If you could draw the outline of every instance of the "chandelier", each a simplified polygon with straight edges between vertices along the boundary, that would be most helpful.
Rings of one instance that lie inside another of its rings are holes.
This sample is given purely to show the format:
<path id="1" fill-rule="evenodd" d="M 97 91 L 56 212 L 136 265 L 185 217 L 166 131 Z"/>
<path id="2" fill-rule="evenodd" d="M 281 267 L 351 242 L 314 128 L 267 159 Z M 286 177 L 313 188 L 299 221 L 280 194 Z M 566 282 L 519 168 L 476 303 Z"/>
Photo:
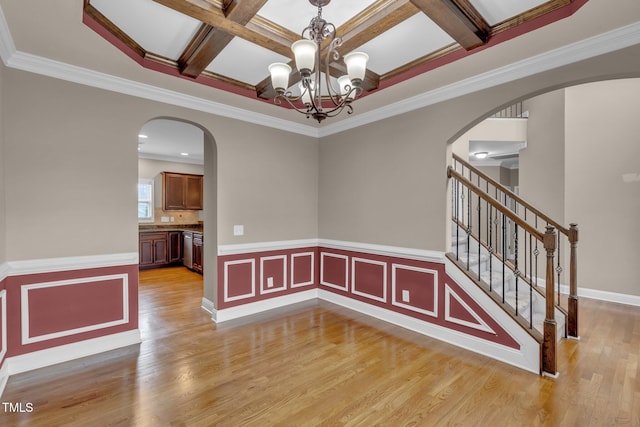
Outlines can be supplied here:
<path id="1" fill-rule="evenodd" d="M 307 118 L 312 117 L 320 123 L 326 118 L 337 116 L 346 108 L 349 115 L 354 111 L 350 103 L 362 92 L 362 83 L 365 77 L 368 54 L 360 52 L 352 52 L 342 57 L 347 68 L 347 75 L 342 76 L 337 79 L 339 89 L 335 89 L 330 78 L 330 63 L 340 59 L 340 54 L 336 49 L 341 45 L 342 39 L 336 35 L 336 27 L 322 18 L 322 7 L 329 4 L 330 0 L 309 0 L 310 3 L 318 8 L 318 14 L 301 33 L 302 39 L 293 43 L 291 48 L 295 58 L 295 63 L 301 79 L 299 85 L 300 95 L 294 95 L 289 89 L 289 79 L 292 69 L 287 63 L 274 63 L 269 66 L 272 85 L 276 92 L 274 103 L 279 105 L 284 101 L 300 113 L 305 114 Z M 321 65 L 321 48 L 325 40 L 329 40 L 324 65 L 326 93 L 323 97 L 322 90 Z"/>

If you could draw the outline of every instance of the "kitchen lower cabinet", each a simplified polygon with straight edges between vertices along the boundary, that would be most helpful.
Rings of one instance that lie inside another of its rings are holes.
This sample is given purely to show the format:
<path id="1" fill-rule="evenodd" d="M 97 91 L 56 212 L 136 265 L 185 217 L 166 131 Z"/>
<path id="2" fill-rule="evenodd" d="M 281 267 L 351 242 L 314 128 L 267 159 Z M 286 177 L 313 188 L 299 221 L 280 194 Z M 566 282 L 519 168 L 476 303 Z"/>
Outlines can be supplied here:
<path id="1" fill-rule="evenodd" d="M 150 233 L 140 233 L 139 244 L 139 265 L 142 267 L 152 267 L 164 265 L 168 263 L 168 257 L 167 232 L 152 232 Z"/>
<path id="2" fill-rule="evenodd" d="M 203 271 L 203 233 L 193 233 L 193 270 L 202 273 Z"/>
<path id="3" fill-rule="evenodd" d="M 167 233 L 168 253 L 168 263 L 172 264 L 175 263 L 180 263 L 182 259 L 182 231 L 171 231 Z"/>
<path id="4" fill-rule="evenodd" d="M 139 267 L 143 269 L 161 267 L 180 262 L 182 257 L 182 234 L 180 231 L 160 232 L 155 231 L 153 232 L 139 232 Z"/>

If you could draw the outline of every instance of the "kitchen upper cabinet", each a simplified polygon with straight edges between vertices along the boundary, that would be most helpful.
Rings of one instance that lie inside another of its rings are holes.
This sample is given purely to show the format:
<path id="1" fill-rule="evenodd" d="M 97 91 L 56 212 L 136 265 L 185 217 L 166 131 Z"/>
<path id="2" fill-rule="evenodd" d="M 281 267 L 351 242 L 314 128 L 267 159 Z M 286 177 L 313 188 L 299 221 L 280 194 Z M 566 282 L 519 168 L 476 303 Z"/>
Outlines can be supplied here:
<path id="1" fill-rule="evenodd" d="M 163 210 L 203 210 L 203 175 L 186 174 L 170 172 L 162 172 L 163 206 Z"/>

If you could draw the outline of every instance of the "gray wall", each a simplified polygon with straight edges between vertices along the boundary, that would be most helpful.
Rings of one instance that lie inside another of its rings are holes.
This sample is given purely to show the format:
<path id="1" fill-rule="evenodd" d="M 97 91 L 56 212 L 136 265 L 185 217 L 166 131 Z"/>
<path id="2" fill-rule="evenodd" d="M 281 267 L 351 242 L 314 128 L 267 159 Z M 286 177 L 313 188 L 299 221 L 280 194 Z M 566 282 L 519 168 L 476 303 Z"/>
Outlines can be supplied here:
<path id="1" fill-rule="evenodd" d="M 0 260 L 0 264 L 6 261 L 6 219 L 5 196 L 5 165 L 6 157 L 4 151 L 4 102 L 1 102 L 4 98 L 4 78 L 5 69 L 4 65 L 0 63 Z"/>
<path id="2" fill-rule="evenodd" d="M 566 89 L 566 218 L 578 223 L 580 228 L 579 257 L 579 284 L 583 287 L 636 295 L 640 295 L 637 279 L 640 273 L 640 182 L 640 79 L 602 82 Z"/>
<path id="3" fill-rule="evenodd" d="M 528 100 L 524 103 L 524 109 L 529 111 L 529 116 L 527 130 L 527 147 L 520 151 L 519 162 L 519 195 L 543 212 L 560 223 L 565 223 L 565 211 L 564 207 L 565 195 L 565 107 L 564 90 L 551 92 Z"/>

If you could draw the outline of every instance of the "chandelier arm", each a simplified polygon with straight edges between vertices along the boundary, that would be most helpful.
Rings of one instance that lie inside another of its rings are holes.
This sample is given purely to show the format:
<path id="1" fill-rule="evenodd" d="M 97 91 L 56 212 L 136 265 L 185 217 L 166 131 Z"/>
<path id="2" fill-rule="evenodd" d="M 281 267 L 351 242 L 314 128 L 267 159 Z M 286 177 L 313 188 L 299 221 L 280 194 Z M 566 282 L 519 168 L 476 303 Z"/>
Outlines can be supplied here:
<path id="1" fill-rule="evenodd" d="M 283 100 L 293 108 L 298 111 L 302 112 L 301 108 L 294 104 L 301 99 L 302 95 L 298 96 L 294 96 L 290 91 L 285 92 L 287 93 L 276 94 L 273 100 L 275 105 L 281 105 Z"/>
<path id="2" fill-rule="evenodd" d="M 327 118 L 328 117 L 334 117 L 338 115 L 346 108 L 348 114 L 352 114 L 353 110 L 353 108 L 350 101 L 347 101 L 339 105 L 334 108 L 324 112 Z"/>
<path id="3" fill-rule="evenodd" d="M 339 37 L 335 37 L 335 31 L 334 33 L 334 37 L 331 42 L 328 49 L 326 57 L 325 68 L 325 76 L 328 94 L 332 102 L 335 106 L 339 106 L 346 99 L 342 96 L 340 88 L 336 91 L 331 82 L 330 65 L 332 61 L 336 61 L 340 58 L 339 52 L 335 49 L 342 44 L 342 39 Z"/>

